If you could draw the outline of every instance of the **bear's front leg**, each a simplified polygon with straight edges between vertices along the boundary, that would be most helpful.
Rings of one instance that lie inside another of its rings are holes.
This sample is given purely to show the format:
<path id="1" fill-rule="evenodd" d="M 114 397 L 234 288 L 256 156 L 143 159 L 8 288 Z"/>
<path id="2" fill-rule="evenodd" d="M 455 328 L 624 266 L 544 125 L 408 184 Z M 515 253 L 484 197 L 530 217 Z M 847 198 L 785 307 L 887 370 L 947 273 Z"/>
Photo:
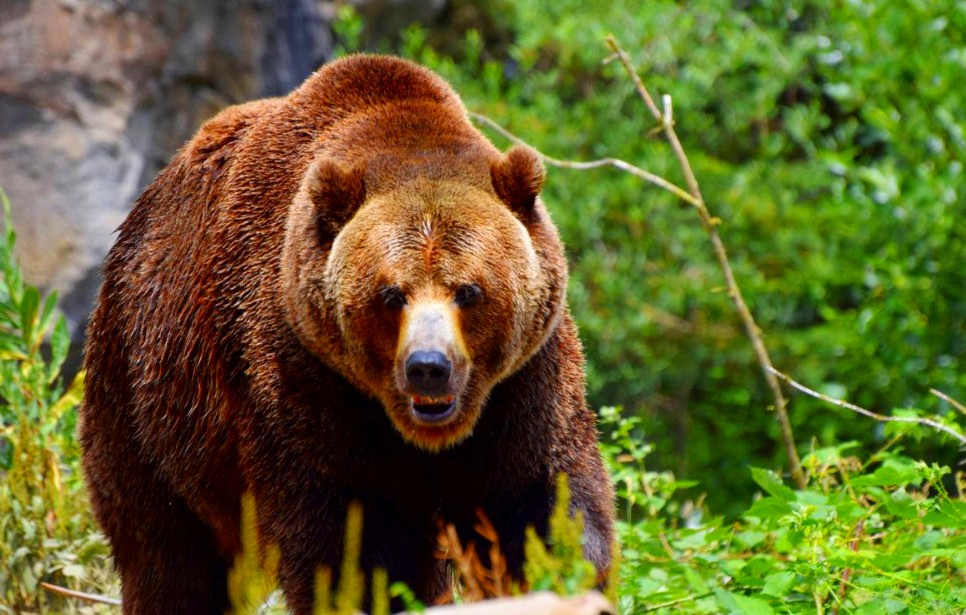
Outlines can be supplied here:
<path id="1" fill-rule="evenodd" d="M 111 543 L 115 565 L 121 576 L 122 588 L 122 610 L 125 615 L 138 615 L 156 613 L 176 613 L 188 615 L 220 615 L 228 611 L 227 573 L 230 561 L 209 526 L 203 523 L 153 467 L 143 462 L 136 452 L 131 438 L 121 438 L 119 432 L 97 432 L 90 426 L 94 421 L 89 419 L 85 435 L 87 472 L 92 503 L 98 519 Z"/>
<path id="2" fill-rule="evenodd" d="M 281 497 L 276 487 L 259 497 L 259 517 L 262 535 L 267 543 L 277 545 L 280 552 L 278 580 L 290 609 L 296 615 L 311 614 L 317 598 L 315 583 L 317 571 L 327 568 L 330 573 L 332 597 L 339 586 L 344 554 L 347 514 L 353 502 L 362 506 L 362 536 L 359 566 L 365 576 L 365 590 L 362 607 L 366 612 L 371 604 L 371 585 L 373 569 L 385 569 L 390 583 L 402 580 L 425 604 L 431 604 L 447 593 L 449 582 L 444 561 L 436 558 L 436 527 L 430 515 L 418 518 L 397 510 L 388 500 L 370 495 L 351 494 L 334 488 L 317 487 Z M 402 604 L 392 602 L 393 611 L 402 610 Z"/>

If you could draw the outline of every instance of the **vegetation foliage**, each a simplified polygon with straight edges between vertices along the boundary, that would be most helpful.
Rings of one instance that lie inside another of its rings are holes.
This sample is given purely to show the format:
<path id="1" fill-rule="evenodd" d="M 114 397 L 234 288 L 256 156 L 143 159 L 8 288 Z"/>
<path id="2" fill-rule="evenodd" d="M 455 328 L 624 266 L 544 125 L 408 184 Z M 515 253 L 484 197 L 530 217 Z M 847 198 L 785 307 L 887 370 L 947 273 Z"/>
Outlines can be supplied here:
<path id="1" fill-rule="evenodd" d="M 676 127 L 732 258 L 733 267 L 777 367 L 824 393 L 898 416 L 936 415 L 957 434 L 966 420 L 953 403 L 925 395 L 933 387 L 956 399 L 966 399 L 966 215 L 962 161 L 966 156 L 966 95 L 957 83 L 966 68 L 966 4 L 952 0 L 760 2 L 637 2 L 453 1 L 450 8 L 456 36 L 410 28 L 396 50 L 447 76 L 469 105 L 548 154 L 571 159 L 618 157 L 681 184 L 677 164 L 619 65 L 604 63 L 606 34 L 617 34 L 651 89 L 673 95 Z M 571 252 L 570 302 L 586 344 L 590 400 L 601 409 L 603 448 L 620 496 L 618 580 L 612 581 L 622 613 L 949 613 L 966 611 L 966 481 L 955 439 L 921 424 L 876 422 L 798 395 L 789 407 L 807 481 L 802 489 L 785 483 L 783 457 L 767 391 L 700 225 L 672 196 L 610 168 L 581 173 L 552 169 L 544 197 Z M 0 254 L 0 612 L 79 609 L 38 590 L 39 580 L 116 595 L 81 488 L 73 433 L 79 380 L 64 389 L 57 379 L 68 337 L 51 299 L 24 285 L 11 256 L 13 233 L 6 225 Z M 580 592 L 592 576 L 574 541 L 580 521 L 560 512 L 550 549 L 530 542 L 527 581 L 534 587 Z M 499 570 L 485 570 L 451 551 L 460 586 L 501 587 Z M 268 593 L 261 580 L 242 571 L 232 576 L 237 603 L 256 604 Z M 346 9 L 336 29 L 346 51 L 364 48 L 365 26 Z M 338 611 L 358 599 L 359 585 L 322 602 Z M 392 593 L 417 608 L 402 587 Z M 323 575 L 319 595 L 333 595 Z"/>
<path id="2" fill-rule="evenodd" d="M 956 613 L 966 609 L 966 475 L 944 466 L 913 460 L 892 445 L 863 460 L 856 456 L 857 441 L 812 450 L 803 460 L 809 481 L 805 489 L 793 490 L 772 470 L 751 467 L 749 472 L 761 495 L 735 519 L 709 515 L 707 510 L 675 494 L 692 484 L 676 480 L 671 472 L 649 470 L 645 461 L 653 448 L 634 435 L 640 419 L 622 417 L 616 408 L 604 408 L 602 426 L 611 441 L 602 448 L 611 466 L 624 508 L 618 526 L 623 558 L 618 602 L 623 613 L 662 612 L 767 614 L 778 613 Z M 933 437 L 916 424 L 904 437 Z"/>
<path id="3" fill-rule="evenodd" d="M 77 408 L 82 390 L 83 375 L 76 377 L 65 392 L 59 374 L 69 346 L 69 336 L 64 319 L 55 312 L 56 295 L 41 296 L 37 289 L 25 284 L 12 252 L 16 234 L 7 222 L 0 237 L 0 427 L 0 614 L 67 609 L 69 604 L 40 590 L 41 580 L 76 588 L 86 582 L 106 579 L 106 543 L 93 525 L 79 469 L 79 453 L 74 434 Z M 9 220 L 9 204 L 5 194 L 0 190 L 5 222 Z M 42 344 L 49 335 L 49 349 L 45 356 Z"/>

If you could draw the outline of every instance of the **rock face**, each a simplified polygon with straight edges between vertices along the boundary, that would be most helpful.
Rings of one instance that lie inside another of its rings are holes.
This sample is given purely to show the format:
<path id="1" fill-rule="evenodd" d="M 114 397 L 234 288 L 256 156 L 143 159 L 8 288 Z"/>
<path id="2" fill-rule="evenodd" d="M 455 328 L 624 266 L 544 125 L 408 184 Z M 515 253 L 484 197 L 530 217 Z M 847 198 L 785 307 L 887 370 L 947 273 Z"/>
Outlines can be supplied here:
<path id="1" fill-rule="evenodd" d="M 119 225 L 139 192 L 204 120 L 231 103 L 289 92 L 332 53 L 332 35 L 328 24 L 335 8 L 319 0 L 211 0 L 0 0 L 0 185 L 8 194 L 18 238 L 17 251 L 28 282 L 58 292 L 76 340 L 82 333 L 100 282 L 99 268 Z M 439 14 L 442 0 L 431 0 L 417 13 L 409 3 L 356 3 L 367 18 L 406 25 L 409 17 Z"/>
<path id="2" fill-rule="evenodd" d="M 77 287 L 88 304 L 93 296 L 91 286 L 96 286 L 96 275 L 90 275 L 109 246 L 112 231 L 122 219 L 145 167 L 145 156 L 137 141 L 146 131 L 132 121 L 140 108 L 148 76 L 164 64 L 165 43 L 146 15 L 98 4 L 74 7 L 53 2 L 3 2 L 0 11 L 6 18 L 0 26 L 0 184 L 11 198 L 14 225 L 19 235 L 18 252 L 29 282 L 64 292 Z M 75 317 L 70 323 L 76 327 L 80 320 Z"/>

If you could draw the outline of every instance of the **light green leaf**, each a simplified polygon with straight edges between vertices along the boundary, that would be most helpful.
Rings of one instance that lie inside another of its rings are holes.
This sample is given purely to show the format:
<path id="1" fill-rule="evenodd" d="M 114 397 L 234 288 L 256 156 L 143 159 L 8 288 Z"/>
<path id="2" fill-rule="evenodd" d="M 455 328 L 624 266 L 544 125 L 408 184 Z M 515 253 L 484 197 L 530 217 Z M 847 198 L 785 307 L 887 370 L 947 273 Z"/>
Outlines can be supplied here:
<path id="1" fill-rule="evenodd" d="M 752 476 L 756 483 L 768 494 L 787 501 L 793 501 L 795 498 L 795 492 L 791 489 L 783 484 L 782 480 L 775 472 L 770 470 L 752 467 L 751 470 Z"/>
<path id="2" fill-rule="evenodd" d="M 793 510 L 790 504 L 785 500 L 773 497 L 765 497 L 755 502 L 744 514 L 745 517 L 752 517 L 757 518 L 763 521 L 782 518 L 791 513 Z"/>
<path id="3" fill-rule="evenodd" d="M 960 529 L 966 528 L 966 502 L 962 501 L 943 501 L 932 510 L 922 517 L 922 522 L 927 525 L 932 525 L 940 527 Z"/>
<path id="4" fill-rule="evenodd" d="M 916 503 L 904 488 L 900 488 L 890 494 L 884 499 L 884 503 L 888 511 L 897 516 L 906 519 L 915 519 L 918 515 L 918 509 Z"/>
<path id="5" fill-rule="evenodd" d="M 71 564 L 62 568 L 61 572 L 67 577 L 77 579 L 81 579 L 85 578 L 86 573 L 85 569 L 82 565 L 76 564 Z"/>
<path id="6" fill-rule="evenodd" d="M 766 577 L 764 586 L 762 590 L 763 594 L 779 597 L 784 596 L 793 585 L 797 577 L 796 573 L 789 571 L 784 571 L 772 574 Z"/>
<path id="7" fill-rule="evenodd" d="M 912 461 L 905 459 L 889 458 L 884 461 L 882 465 L 871 474 L 855 477 L 851 482 L 853 487 L 894 486 L 903 486 L 907 484 L 919 484 L 922 479 L 921 473 Z"/>
<path id="8" fill-rule="evenodd" d="M 48 383 L 52 383 L 60 373 L 60 369 L 67 355 L 70 344 L 70 336 L 65 317 L 61 316 L 56 320 L 50 340 L 51 356 L 48 366 Z"/>
<path id="9" fill-rule="evenodd" d="M 766 600 L 759 598 L 746 596 L 725 590 L 721 589 L 716 589 L 715 594 L 718 604 L 730 613 L 738 615 L 773 615 L 775 611 Z"/>
<path id="10" fill-rule="evenodd" d="M 36 288 L 32 287 L 26 287 L 20 305 L 20 315 L 22 331 L 22 338 L 29 348 L 33 346 L 35 331 L 40 303 L 40 295 Z"/>

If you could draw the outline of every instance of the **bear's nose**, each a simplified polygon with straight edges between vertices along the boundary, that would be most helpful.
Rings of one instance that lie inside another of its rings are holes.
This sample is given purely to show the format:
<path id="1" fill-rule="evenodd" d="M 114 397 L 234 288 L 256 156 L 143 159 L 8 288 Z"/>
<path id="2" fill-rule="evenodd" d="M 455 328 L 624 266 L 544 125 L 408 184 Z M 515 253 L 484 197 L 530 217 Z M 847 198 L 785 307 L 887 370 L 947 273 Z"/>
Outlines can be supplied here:
<path id="1" fill-rule="evenodd" d="M 435 396 L 445 393 L 448 384 L 452 369 L 451 361 L 440 351 L 429 351 L 421 350 L 412 352 L 406 360 L 405 369 L 407 379 L 414 392 L 427 396 Z"/>

